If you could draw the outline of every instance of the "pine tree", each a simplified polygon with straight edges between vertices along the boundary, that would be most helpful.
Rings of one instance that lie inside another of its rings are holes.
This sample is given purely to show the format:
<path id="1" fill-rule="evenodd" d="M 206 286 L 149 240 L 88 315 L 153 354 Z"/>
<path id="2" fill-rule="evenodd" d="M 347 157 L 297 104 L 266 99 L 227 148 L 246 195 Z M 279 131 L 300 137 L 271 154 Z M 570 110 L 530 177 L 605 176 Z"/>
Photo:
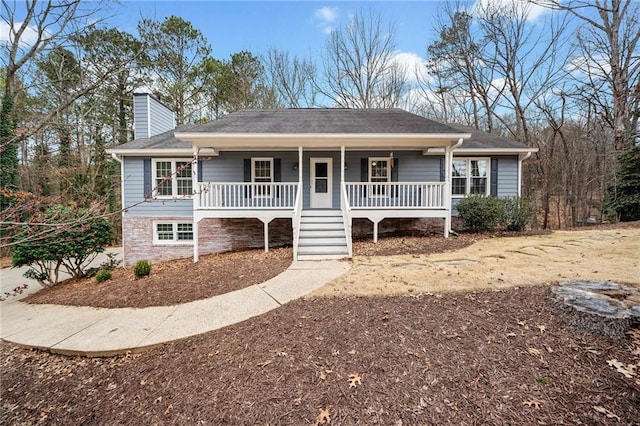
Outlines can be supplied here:
<path id="1" fill-rule="evenodd" d="M 636 145 L 622 154 L 619 159 L 619 166 L 616 172 L 617 184 L 614 191 L 612 190 L 610 206 L 616 211 L 620 221 L 631 221 L 640 220 L 640 145 Z"/>

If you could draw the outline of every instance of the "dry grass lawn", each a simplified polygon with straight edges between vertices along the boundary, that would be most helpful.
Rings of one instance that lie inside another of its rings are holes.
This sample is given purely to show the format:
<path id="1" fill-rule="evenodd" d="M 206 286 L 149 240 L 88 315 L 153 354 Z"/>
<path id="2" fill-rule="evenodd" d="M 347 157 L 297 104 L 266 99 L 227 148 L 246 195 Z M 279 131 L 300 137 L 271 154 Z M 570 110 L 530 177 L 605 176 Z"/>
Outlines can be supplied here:
<path id="1" fill-rule="evenodd" d="M 550 284 L 577 279 L 608 280 L 634 285 L 640 285 L 640 228 L 606 230 L 558 231 L 548 235 L 487 239 L 453 252 L 424 255 L 370 256 L 354 257 L 352 270 L 315 292 L 309 297 L 334 296 L 375 296 L 487 290 L 542 284 Z"/>

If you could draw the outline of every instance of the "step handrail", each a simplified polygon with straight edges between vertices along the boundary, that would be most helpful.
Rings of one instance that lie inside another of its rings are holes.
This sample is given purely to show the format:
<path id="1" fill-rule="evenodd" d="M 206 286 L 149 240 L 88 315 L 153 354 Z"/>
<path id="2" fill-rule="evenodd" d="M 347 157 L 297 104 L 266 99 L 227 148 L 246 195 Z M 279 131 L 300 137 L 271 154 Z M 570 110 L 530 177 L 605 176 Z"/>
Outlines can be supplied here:
<path id="1" fill-rule="evenodd" d="M 347 245 L 348 258 L 352 258 L 352 224 L 351 209 L 349 204 L 345 182 L 341 182 L 341 209 Z"/>
<path id="2" fill-rule="evenodd" d="M 302 212 L 302 185 L 300 184 L 297 188 L 295 202 L 295 206 L 293 212 L 292 224 L 293 234 L 293 255 L 294 261 L 298 261 L 298 249 L 300 233 L 300 227 Z"/>

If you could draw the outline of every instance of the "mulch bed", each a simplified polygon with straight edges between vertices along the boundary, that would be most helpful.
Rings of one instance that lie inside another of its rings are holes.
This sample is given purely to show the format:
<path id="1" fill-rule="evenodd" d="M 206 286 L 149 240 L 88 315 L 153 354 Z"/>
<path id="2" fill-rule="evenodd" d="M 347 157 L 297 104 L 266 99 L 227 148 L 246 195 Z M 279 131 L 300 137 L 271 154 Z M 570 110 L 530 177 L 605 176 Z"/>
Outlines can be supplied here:
<path id="1" fill-rule="evenodd" d="M 546 235 L 552 232 L 549 230 L 530 230 L 528 231 L 520 232 L 498 231 L 490 233 L 468 233 L 464 232 L 446 239 L 442 237 L 442 233 L 407 236 L 395 236 L 380 238 L 377 243 L 373 243 L 371 238 L 353 242 L 353 251 L 354 255 L 363 256 L 386 256 L 410 254 L 429 254 L 438 253 L 456 250 L 466 247 L 478 241 L 483 239 L 503 237 L 518 237 L 536 235 Z"/>
<path id="2" fill-rule="evenodd" d="M 26 297 L 23 301 L 30 303 L 40 303 L 111 308 L 128 307 L 141 308 L 153 306 L 165 306 L 189 302 L 222 294 L 263 282 L 281 273 L 291 265 L 293 256 L 291 248 L 277 248 L 265 253 L 262 249 L 201 256 L 198 263 L 193 263 L 192 259 L 188 259 L 152 264 L 151 274 L 146 278 L 135 279 L 132 270 L 119 268 L 112 271 L 112 279 L 98 284 L 94 278 L 65 281 L 58 285 L 38 292 Z"/>
<path id="3" fill-rule="evenodd" d="M 259 317 L 226 328 L 152 349 L 140 354 L 104 359 L 71 358 L 0 342 L 1 400 L 2 424 L 195 424 L 199 423 L 240 425 L 293 424 L 348 424 L 415 425 L 438 424 L 640 424 L 640 384 L 637 377 L 627 378 L 606 363 L 614 358 L 626 365 L 640 362 L 640 343 L 627 338 L 619 342 L 570 332 L 551 306 L 548 287 L 531 287 L 497 292 L 404 297 L 298 300 Z"/>

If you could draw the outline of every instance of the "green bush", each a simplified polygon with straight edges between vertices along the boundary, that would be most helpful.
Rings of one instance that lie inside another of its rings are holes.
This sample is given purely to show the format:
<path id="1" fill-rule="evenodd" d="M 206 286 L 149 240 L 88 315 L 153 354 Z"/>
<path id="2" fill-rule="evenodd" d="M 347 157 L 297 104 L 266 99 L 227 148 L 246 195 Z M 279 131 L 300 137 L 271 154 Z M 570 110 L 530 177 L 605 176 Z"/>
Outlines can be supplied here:
<path id="1" fill-rule="evenodd" d="M 533 217 L 533 209 L 530 200 L 526 197 L 519 197 L 509 197 L 501 199 L 504 209 L 503 224 L 507 230 L 514 231 L 523 231 Z"/>
<path id="2" fill-rule="evenodd" d="M 496 226 L 503 221 L 504 213 L 504 205 L 500 200 L 492 196 L 472 195 L 459 201 L 456 207 L 460 218 L 467 229 L 472 232 L 484 232 L 494 230 Z"/>
<path id="3" fill-rule="evenodd" d="M 149 275 L 151 271 L 151 265 L 149 261 L 145 260 L 138 260 L 134 266 L 133 271 L 135 278 L 139 279 L 140 278 L 145 277 Z"/>
<path id="4" fill-rule="evenodd" d="M 23 276 L 37 280 L 40 284 L 47 287 L 58 283 L 61 268 L 74 278 L 83 278 L 86 269 L 99 253 L 103 252 L 106 246 L 111 242 L 112 230 L 110 223 L 103 216 L 98 205 L 88 208 L 79 208 L 72 206 L 56 205 L 49 208 L 41 214 L 37 214 L 27 222 L 15 236 L 11 254 L 13 267 L 26 266 L 32 267 Z"/>
<path id="5" fill-rule="evenodd" d="M 96 281 L 99 283 L 103 282 L 112 278 L 112 274 L 111 270 L 105 269 L 100 269 L 95 276 Z"/>

